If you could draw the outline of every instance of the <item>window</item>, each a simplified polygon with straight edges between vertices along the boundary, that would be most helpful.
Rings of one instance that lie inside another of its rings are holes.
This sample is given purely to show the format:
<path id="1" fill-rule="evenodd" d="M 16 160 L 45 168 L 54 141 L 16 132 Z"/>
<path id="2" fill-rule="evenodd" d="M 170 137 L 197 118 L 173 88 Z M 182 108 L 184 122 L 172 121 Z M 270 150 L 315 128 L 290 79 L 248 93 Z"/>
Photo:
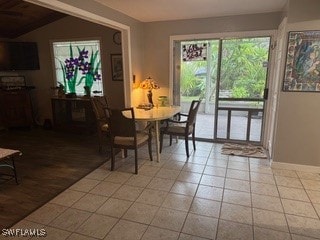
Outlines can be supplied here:
<path id="1" fill-rule="evenodd" d="M 98 40 L 91 40 L 89 41 L 75 41 L 53 42 L 53 46 L 56 80 L 57 85 L 63 85 L 66 93 L 74 93 L 78 95 L 86 95 L 85 87 L 90 93 L 94 92 L 97 95 L 103 95 L 103 86 L 101 66 L 100 43 Z"/>

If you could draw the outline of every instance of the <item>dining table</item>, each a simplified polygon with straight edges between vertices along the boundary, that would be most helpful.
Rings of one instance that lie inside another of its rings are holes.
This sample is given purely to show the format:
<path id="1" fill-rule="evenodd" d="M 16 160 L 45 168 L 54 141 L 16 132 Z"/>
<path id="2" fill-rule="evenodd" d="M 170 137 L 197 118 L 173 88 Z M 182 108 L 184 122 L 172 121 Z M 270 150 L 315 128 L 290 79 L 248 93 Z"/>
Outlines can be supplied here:
<path id="1" fill-rule="evenodd" d="M 179 106 L 162 106 L 160 107 L 154 107 L 150 109 L 143 109 L 135 107 L 134 110 L 135 120 L 138 121 L 146 121 L 154 124 L 155 132 L 156 151 L 157 155 L 157 162 L 160 162 L 160 132 L 160 121 L 163 120 L 173 117 L 173 116 L 181 111 L 181 107 Z"/>

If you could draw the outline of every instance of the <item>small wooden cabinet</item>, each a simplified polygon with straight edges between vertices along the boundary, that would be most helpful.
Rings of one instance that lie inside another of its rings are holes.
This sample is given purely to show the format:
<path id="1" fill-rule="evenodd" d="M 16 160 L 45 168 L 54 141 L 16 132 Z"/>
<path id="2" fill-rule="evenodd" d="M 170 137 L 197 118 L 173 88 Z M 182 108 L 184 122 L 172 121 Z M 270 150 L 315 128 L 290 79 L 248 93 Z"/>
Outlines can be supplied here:
<path id="1" fill-rule="evenodd" d="M 90 98 L 62 98 L 51 98 L 53 118 L 54 130 L 62 130 L 68 132 L 84 134 L 88 134 L 92 133 L 96 131 L 96 122 Z"/>
<path id="2" fill-rule="evenodd" d="M 15 127 L 32 127 L 33 123 L 32 107 L 29 90 L 25 89 L 19 89 L 21 90 L 8 91 L 0 90 L 0 121 L 3 126 L 8 128 Z"/>

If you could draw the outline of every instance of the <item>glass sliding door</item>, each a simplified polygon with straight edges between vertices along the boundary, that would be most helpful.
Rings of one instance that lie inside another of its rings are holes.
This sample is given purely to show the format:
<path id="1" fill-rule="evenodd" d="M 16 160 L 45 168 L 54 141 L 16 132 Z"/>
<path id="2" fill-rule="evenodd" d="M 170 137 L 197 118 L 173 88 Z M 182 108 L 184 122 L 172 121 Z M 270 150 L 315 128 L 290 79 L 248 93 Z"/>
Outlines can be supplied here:
<path id="1" fill-rule="evenodd" d="M 270 37 L 256 37 L 254 38 L 220 39 L 209 39 L 194 41 L 175 41 L 175 45 L 173 67 L 174 71 L 173 96 L 173 103 L 181 106 L 182 112 L 187 113 L 189 109 L 191 101 L 195 99 L 202 99 L 201 105 L 197 116 L 196 135 L 197 139 L 228 141 L 261 142 L 263 123 L 264 106 L 265 106 L 267 72 L 269 53 Z"/>
<path id="2" fill-rule="evenodd" d="M 196 128 L 196 137 L 204 139 L 213 139 L 214 131 L 214 118 L 216 93 L 217 71 L 219 40 L 203 40 L 199 41 L 181 41 L 175 43 L 174 88 L 173 93 L 174 104 L 180 104 L 183 113 L 188 113 L 189 108 L 192 100 L 196 100 L 201 99 L 201 105 L 198 114 Z"/>
<path id="3" fill-rule="evenodd" d="M 269 56 L 270 37 L 258 37 L 254 38 L 247 38 L 227 39 L 221 40 L 221 52 L 219 78 L 217 85 L 217 105 L 215 117 L 216 128 L 215 131 L 215 139 L 219 140 L 257 142 L 261 142 L 262 136 L 263 120 L 265 101 L 267 93 L 266 85 L 267 79 L 267 71 Z"/>

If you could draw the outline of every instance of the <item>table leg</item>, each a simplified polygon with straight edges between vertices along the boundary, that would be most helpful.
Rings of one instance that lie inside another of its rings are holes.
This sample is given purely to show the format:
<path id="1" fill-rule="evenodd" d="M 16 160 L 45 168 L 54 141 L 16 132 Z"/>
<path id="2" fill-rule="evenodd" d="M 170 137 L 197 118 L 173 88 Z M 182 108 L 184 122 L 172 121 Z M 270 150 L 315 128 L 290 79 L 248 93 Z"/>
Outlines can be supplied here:
<path id="1" fill-rule="evenodd" d="M 159 121 L 155 121 L 155 131 L 156 145 L 157 161 L 158 162 L 160 162 L 160 146 L 159 131 Z"/>
<path id="2" fill-rule="evenodd" d="M 14 157 L 13 156 L 11 157 L 13 170 L 15 180 L 17 185 L 18 183 L 19 185 L 17 177 L 16 169 L 14 161 Z"/>

